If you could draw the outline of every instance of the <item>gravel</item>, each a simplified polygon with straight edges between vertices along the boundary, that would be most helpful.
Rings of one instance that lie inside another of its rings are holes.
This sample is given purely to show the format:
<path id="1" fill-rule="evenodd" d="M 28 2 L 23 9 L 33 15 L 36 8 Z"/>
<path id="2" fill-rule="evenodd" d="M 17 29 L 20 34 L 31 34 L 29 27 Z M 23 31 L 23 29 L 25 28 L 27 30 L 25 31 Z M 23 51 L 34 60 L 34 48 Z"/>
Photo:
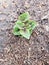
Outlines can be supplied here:
<path id="1" fill-rule="evenodd" d="M 49 16 L 48 18 L 49 14 L 49 1 L 47 0 L 0 0 L 0 65 L 49 65 Z M 16 36 L 15 37 L 12 33 L 13 26 L 14 24 L 17 20 L 19 15 L 23 13 L 23 12 L 27 12 L 28 11 L 31 16 L 31 19 L 36 20 L 34 21 L 38 22 L 39 25 L 36 27 L 31 36 L 29 40 L 27 40 L 27 39 Z"/>

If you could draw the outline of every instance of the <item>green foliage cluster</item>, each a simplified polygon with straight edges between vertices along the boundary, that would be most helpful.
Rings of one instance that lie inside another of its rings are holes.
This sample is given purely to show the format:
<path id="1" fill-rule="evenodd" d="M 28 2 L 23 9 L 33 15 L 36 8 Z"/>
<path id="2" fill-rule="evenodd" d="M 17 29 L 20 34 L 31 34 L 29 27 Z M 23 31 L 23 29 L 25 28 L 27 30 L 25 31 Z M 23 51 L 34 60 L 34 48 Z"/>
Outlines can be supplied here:
<path id="1" fill-rule="evenodd" d="M 26 12 L 22 14 L 18 17 L 18 19 L 15 23 L 14 27 L 13 28 L 13 34 L 16 35 L 24 37 L 27 39 L 29 39 L 32 33 L 32 32 L 37 25 L 37 23 L 33 20 L 29 20 L 30 16 L 28 12 Z"/>

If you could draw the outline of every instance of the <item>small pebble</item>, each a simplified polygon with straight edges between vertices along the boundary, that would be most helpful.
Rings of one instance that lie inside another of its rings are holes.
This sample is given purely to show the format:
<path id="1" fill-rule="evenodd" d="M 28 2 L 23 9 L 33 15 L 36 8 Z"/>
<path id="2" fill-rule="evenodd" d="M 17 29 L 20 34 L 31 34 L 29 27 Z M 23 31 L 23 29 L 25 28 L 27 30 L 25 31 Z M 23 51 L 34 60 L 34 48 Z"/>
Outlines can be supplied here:
<path id="1" fill-rule="evenodd" d="M 46 15 L 41 18 L 41 20 L 46 19 L 48 18 L 49 14 Z"/>
<path id="2" fill-rule="evenodd" d="M 30 7 L 29 3 L 25 2 L 25 7 L 28 8 Z"/>
<path id="3" fill-rule="evenodd" d="M 46 31 L 49 31 L 49 26 L 46 25 L 45 27 Z"/>
<path id="4" fill-rule="evenodd" d="M 49 61 L 46 62 L 49 64 Z"/>
<path id="5" fill-rule="evenodd" d="M 32 48 L 29 48 L 29 52 L 31 49 Z"/>
<path id="6" fill-rule="evenodd" d="M 23 62 L 26 63 L 26 61 Z"/>
<path id="7" fill-rule="evenodd" d="M 8 4 L 4 2 L 2 6 L 5 8 L 9 7 L 8 6 Z"/>

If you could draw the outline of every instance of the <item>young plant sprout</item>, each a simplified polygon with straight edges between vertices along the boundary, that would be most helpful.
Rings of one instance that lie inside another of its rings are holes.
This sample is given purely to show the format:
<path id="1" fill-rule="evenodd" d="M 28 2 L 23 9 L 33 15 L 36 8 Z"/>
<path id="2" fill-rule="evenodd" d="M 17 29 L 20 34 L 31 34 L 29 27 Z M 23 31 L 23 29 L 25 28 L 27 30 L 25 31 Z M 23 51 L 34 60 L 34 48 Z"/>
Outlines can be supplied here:
<path id="1" fill-rule="evenodd" d="M 29 39 L 31 35 L 33 30 L 34 30 L 37 25 L 37 23 L 33 20 L 29 20 L 30 16 L 28 12 L 26 12 L 22 14 L 18 17 L 18 19 L 15 23 L 14 27 L 13 28 L 13 34 L 16 35 L 21 36 L 27 39 Z"/>

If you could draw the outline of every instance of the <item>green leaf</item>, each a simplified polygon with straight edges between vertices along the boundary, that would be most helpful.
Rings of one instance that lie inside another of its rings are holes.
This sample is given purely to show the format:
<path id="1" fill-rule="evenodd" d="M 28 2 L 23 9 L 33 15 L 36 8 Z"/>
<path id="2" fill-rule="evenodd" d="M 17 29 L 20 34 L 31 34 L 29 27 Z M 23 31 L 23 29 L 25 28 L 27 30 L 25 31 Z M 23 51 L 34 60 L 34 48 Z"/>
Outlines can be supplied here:
<path id="1" fill-rule="evenodd" d="M 13 34 L 16 35 L 20 35 L 20 32 L 19 31 L 15 31 L 14 29 Z"/>
<path id="2" fill-rule="evenodd" d="M 31 29 L 34 30 L 37 25 L 37 23 L 33 20 L 29 20 L 29 24 Z"/>
<path id="3" fill-rule="evenodd" d="M 17 28 L 22 29 L 23 29 L 24 25 L 24 23 L 22 23 L 19 19 L 15 24 Z"/>
<path id="4" fill-rule="evenodd" d="M 20 30 L 20 34 L 27 39 L 29 39 L 31 34 L 30 33 L 27 29 L 26 31 Z"/>
<path id="5" fill-rule="evenodd" d="M 19 28 L 15 25 L 14 24 L 13 30 L 16 30 L 16 32 Z"/>
<path id="6" fill-rule="evenodd" d="M 26 13 L 21 14 L 18 19 L 24 22 L 27 22 L 25 21 L 29 20 L 30 16 L 28 12 L 24 12 Z"/>
<path id="7" fill-rule="evenodd" d="M 19 28 L 15 25 L 13 28 L 13 34 L 16 35 L 20 35 L 19 30 Z"/>
<path id="8" fill-rule="evenodd" d="M 31 27 L 33 31 L 37 25 L 38 24 L 34 21 L 32 21 L 32 24 Z"/>

